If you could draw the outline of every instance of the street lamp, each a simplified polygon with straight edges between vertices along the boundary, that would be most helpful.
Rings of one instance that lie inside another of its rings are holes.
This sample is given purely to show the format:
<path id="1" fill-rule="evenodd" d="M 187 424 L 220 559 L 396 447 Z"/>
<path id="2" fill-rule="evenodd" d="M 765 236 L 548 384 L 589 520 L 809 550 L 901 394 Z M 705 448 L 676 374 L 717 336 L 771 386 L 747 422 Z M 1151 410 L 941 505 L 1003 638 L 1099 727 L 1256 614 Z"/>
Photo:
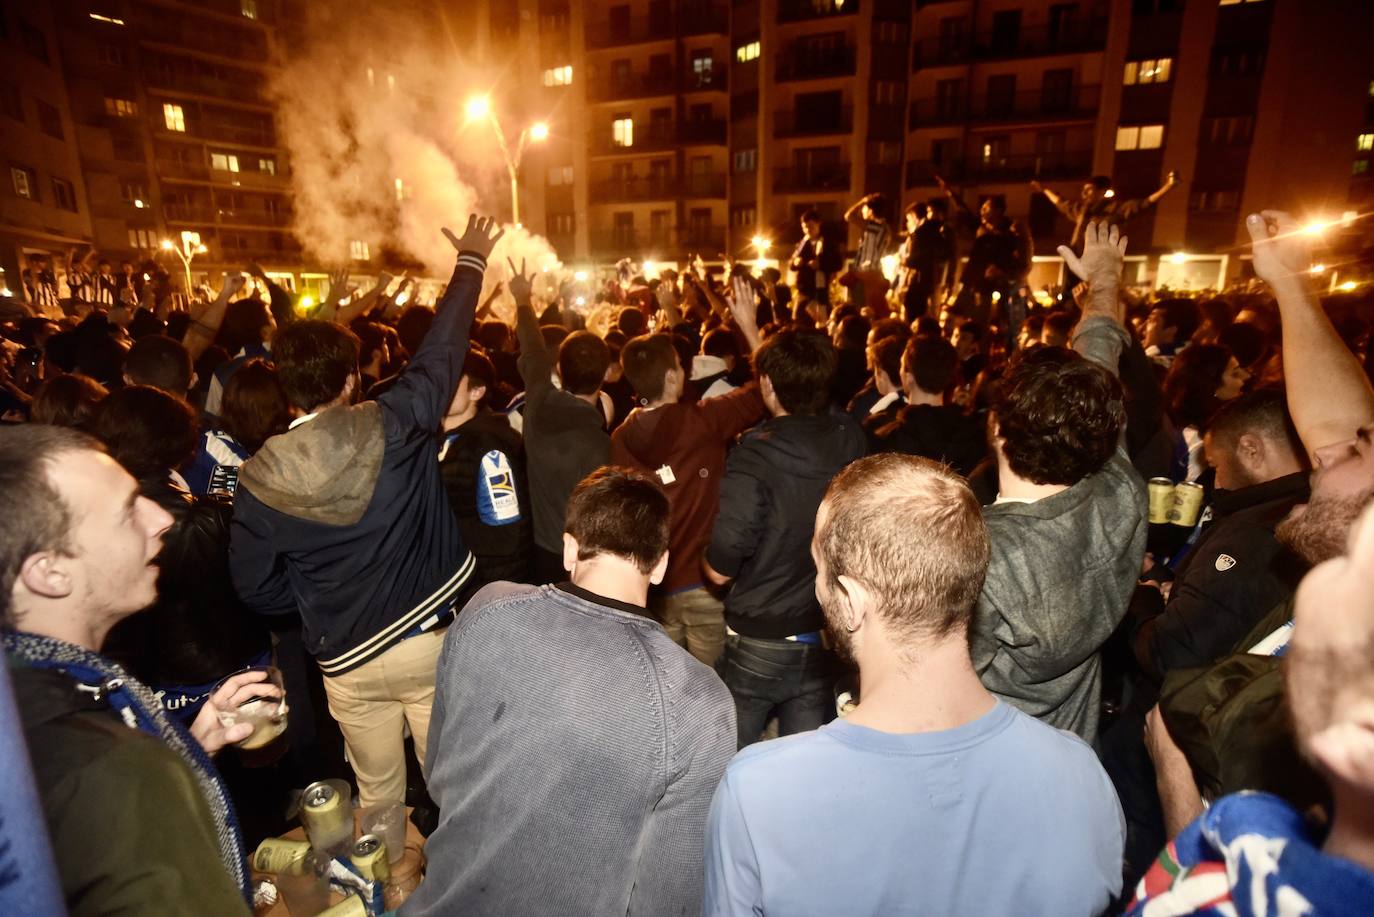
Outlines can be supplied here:
<path id="1" fill-rule="evenodd" d="M 469 98 L 465 105 L 465 113 L 468 121 L 485 119 L 491 124 L 507 166 L 511 190 L 512 222 L 520 227 L 518 178 L 521 161 L 528 142 L 544 142 L 549 137 L 549 126 L 543 122 L 537 122 L 521 130 L 513 151 L 507 141 L 503 130 L 492 107 L 489 97 L 483 95 Z"/>
<path id="2" fill-rule="evenodd" d="M 192 289 L 191 264 L 196 255 L 205 253 L 209 250 L 201 242 L 199 233 L 184 230 L 181 234 L 181 247 L 176 246 L 170 239 L 162 239 L 161 244 L 161 249 L 176 253 L 182 262 L 184 267 L 186 286 L 186 296 L 190 296 Z"/>

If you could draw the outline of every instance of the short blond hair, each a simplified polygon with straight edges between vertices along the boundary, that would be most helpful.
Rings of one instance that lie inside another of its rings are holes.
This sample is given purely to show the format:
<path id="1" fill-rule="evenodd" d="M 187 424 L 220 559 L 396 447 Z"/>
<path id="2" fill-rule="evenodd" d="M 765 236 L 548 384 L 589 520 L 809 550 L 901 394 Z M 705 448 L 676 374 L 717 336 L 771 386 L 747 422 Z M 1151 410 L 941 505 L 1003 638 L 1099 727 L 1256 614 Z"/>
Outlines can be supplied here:
<path id="1" fill-rule="evenodd" d="M 842 574 L 865 585 L 879 601 L 878 613 L 897 636 L 940 637 L 968 629 L 990 562 L 990 541 L 980 506 L 965 480 L 946 466 L 922 457 L 888 453 L 864 458 L 846 467 L 831 483 L 824 500 L 825 516 L 815 535 L 818 553 L 823 558 L 828 589 L 837 590 Z"/>

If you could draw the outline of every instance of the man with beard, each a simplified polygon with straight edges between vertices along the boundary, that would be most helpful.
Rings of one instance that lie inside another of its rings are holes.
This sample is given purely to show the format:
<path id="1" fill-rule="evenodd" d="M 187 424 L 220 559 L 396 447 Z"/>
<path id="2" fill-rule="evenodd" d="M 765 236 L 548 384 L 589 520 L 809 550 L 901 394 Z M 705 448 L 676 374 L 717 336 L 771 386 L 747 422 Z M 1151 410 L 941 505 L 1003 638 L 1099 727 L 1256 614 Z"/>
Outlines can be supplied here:
<path id="1" fill-rule="evenodd" d="M 1374 512 L 1366 511 L 1351 539 L 1348 554 L 1325 562 L 1310 572 L 1298 591 L 1292 637 L 1282 672 L 1299 751 L 1322 776 L 1331 796 L 1329 828 L 1323 833 L 1312 829 L 1299 810 L 1283 799 L 1261 792 L 1224 796 L 1168 846 L 1138 888 L 1130 913 L 1207 914 L 1365 914 L 1374 912 L 1374 750 L 1374 728 L 1367 713 L 1374 704 L 1374 675 L 1369 664 L 1374 655 Z"/>
<path id="2" fill-rule="evenodd" d="M 984 689 L 970 659 L 968 631 L 992 549 L 979 504 L 964 480 L 944 466 L 915 456 L 884 454 L 856 461 L 834 479 L 818 512 L 811 548 L 816 567 L 815 590 L 834 644 L 858 664 L 863 698 L 847 717 L 813 731 L 747 748 L 733 759 L 712 803 L 707 829 L 705 914 L 1043 913 L 1061 915 L 1100 913 L 1119 890 L 1124 825 L 1114 792 L 1088 744 L 1022 713 Z"/>
<path id="3" fill-rule="evenodd" d="M 1374 394 L 1357 358 L 1348 350 L 1309 289 L 1310 248 L 1300 228 L 1287 213 L 1268 211 L 1248 217 L 1256 273 L 1273 289 L 1281 312 L 1286 393 L 1293 423 L 1314 465 L 1309 503 L 1297 506 L 1275 530 L 1278 541 L 1314 565 L 1339 557 L 1361 512 L 1374 498 Z M 1278 665 L 1295 630 L 1292 599 L 1276 606 L 1234 648 L 1233 653 L 1208 669 L 1177 671 L 1165 680 L 1160 703 L 1147 722 L 1146 740 L 1153 759 L 1167 827 L 1171 836 L 1202 812 L 1203 799 L 1246 788 L 1278 790 L 1293 801 L 1320 798 L 1314 775 L 1300 764 L 1286 717 L 1282 715 L 1284 688 Z"/>

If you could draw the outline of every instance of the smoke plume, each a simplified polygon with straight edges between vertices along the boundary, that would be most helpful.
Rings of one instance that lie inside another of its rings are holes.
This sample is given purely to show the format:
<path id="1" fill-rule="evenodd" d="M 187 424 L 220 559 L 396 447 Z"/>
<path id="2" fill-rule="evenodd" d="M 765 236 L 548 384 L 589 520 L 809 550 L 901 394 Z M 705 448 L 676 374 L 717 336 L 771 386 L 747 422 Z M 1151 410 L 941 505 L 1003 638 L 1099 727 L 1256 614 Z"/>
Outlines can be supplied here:
<path id="1" fill-rule="evenodd" d="M 318 0 L 308 5 L 307 41 L 285 61 L 270 89 L 278 104 L 281 140 L 289 152 L 296 203 L 295 230 L 308 255 L 328 266 L 350 265 L 353 242 L 366 242 L 374 258 L 383 250 L 420 263 L 428 276 L 445 282 L 452 269 L 455 254 L 439 228 L 447 225 L 460 237 L 470 213 L 508 214 L 509 191 L 504 160 L 489 122 L 466 122 L 464 108 L 467 95 L 490 85 L 491 73 L 483 74 L 429 11 L 408 13 L 403 5 L 374 5 Z M 527 259 L 531 271 L 559 266 L 559 259 L 545 239 L 507 224 L 506 234 L 492 256 L 487 286 L 506 276 L 505 258 Z"/>

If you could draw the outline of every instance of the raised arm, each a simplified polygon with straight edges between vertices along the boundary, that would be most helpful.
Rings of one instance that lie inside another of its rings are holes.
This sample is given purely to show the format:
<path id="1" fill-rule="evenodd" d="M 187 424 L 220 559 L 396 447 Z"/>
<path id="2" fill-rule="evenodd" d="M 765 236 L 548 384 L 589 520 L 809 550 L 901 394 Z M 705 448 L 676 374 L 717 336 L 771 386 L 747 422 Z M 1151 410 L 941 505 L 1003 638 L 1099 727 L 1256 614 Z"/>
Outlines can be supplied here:
<path id="1" fill-rule="evenodd" d="M 189 353 L 193 362 L 213 343 L 218 334 L 226 313 L 230 298 L 244 287 L 246 280 L 242 275 L 236 272 L 226 275 L 219 294 L 212 300 L 193 305 L 190 315 L 192 320 L 183 342 Z"/>
<path id="2" fill-rule="evenodd" d="M 1288 213 L 1267 211 L 1247 217 L 1247 227 L 1253 240 L 1254 266 L 1257 275 L 1268 284 L 1277 299 L 1282 321 L 1282 357 L 1288 406 L 1296 429 L 1308 453 L 1315 458 L 1318 449 L 1351 440 L 1358 430 L 1374 422 L 1374 392 L 1355 355 L 1344 344 L 1309 287 L 1310 248 L 1300 228 Z"/>
<path id="3" fill-rule="evenodd" d="M 256 263 L 252 263 L 247 266 L 248 273 L 263 283 L 269 295 L 271 311 L 275 320 L 280 327 L 293 322 L 296 318 L 294 307 L 290 293 L 269 278 L 261 266 Z"/>
<path id="4" fill-rule="evenodd" d="M 1092 221 L 1085 231 L 1083 256 L 1079 256 L 1066 246 L 1059 246 L 1058 250 L 1070 270 L 1088 284 L 1088 291 L 1083 300 L 1083 314 L 1074 331 L 1072 345 L 1080 354 L 1104 367 L 1115 376 L 1119 376 L 1119 363 L 1122 350 L 1131 342 L 1124 326 L 1124 305 L 1119 297 L 1127 239 L 1118 228 L 1103 221 Z"/>
<path id="5" fill-rule="evenodd" d="M 348 305 L 338 307 L 334 321 L 346 326 L 356 318 L 368 314 L 379 302 L 394 279 L 392 275 L 382 272 L 373 288 L 361 295 L 355 295 Z"/>
<path id="6" fill-rule="evenodd" d="M 446 228 L 442 230 L 458 253 L 454 274 L 436 308 L 434 320 L 422 343 L 391 389 L 378 398 L 379 403 L 399 416 L 414 429 L 437 432 L 458 384 L 488 255 L 504 233 L 497 228 L 494 219 L 471 215 L 461 240 Z"/>
<path id="7" fill-rule="evenodd" d="M 844 214 L 844 221 L 854 223 L 862 223 L 863 219 L 861 213 L 862 207 L 870 201 L 872 195 L 865 195 L 846 210 Z"/>
<path id="8" fill-rule="evenodd" d="M 553 371 L 554 357 L 546 346 L 531 301 L 531 283 L 515 270 L 512 262 L 511 268 L 513 276 L 509 287 L 516 304 L 516 334 L 520 349 L 517 366 L 525 387 L 526 402 L 542 398 L 552 387 L 551 375 Z M 522 277 L 523 282 L 517 284 L 516 276 Z"/>

